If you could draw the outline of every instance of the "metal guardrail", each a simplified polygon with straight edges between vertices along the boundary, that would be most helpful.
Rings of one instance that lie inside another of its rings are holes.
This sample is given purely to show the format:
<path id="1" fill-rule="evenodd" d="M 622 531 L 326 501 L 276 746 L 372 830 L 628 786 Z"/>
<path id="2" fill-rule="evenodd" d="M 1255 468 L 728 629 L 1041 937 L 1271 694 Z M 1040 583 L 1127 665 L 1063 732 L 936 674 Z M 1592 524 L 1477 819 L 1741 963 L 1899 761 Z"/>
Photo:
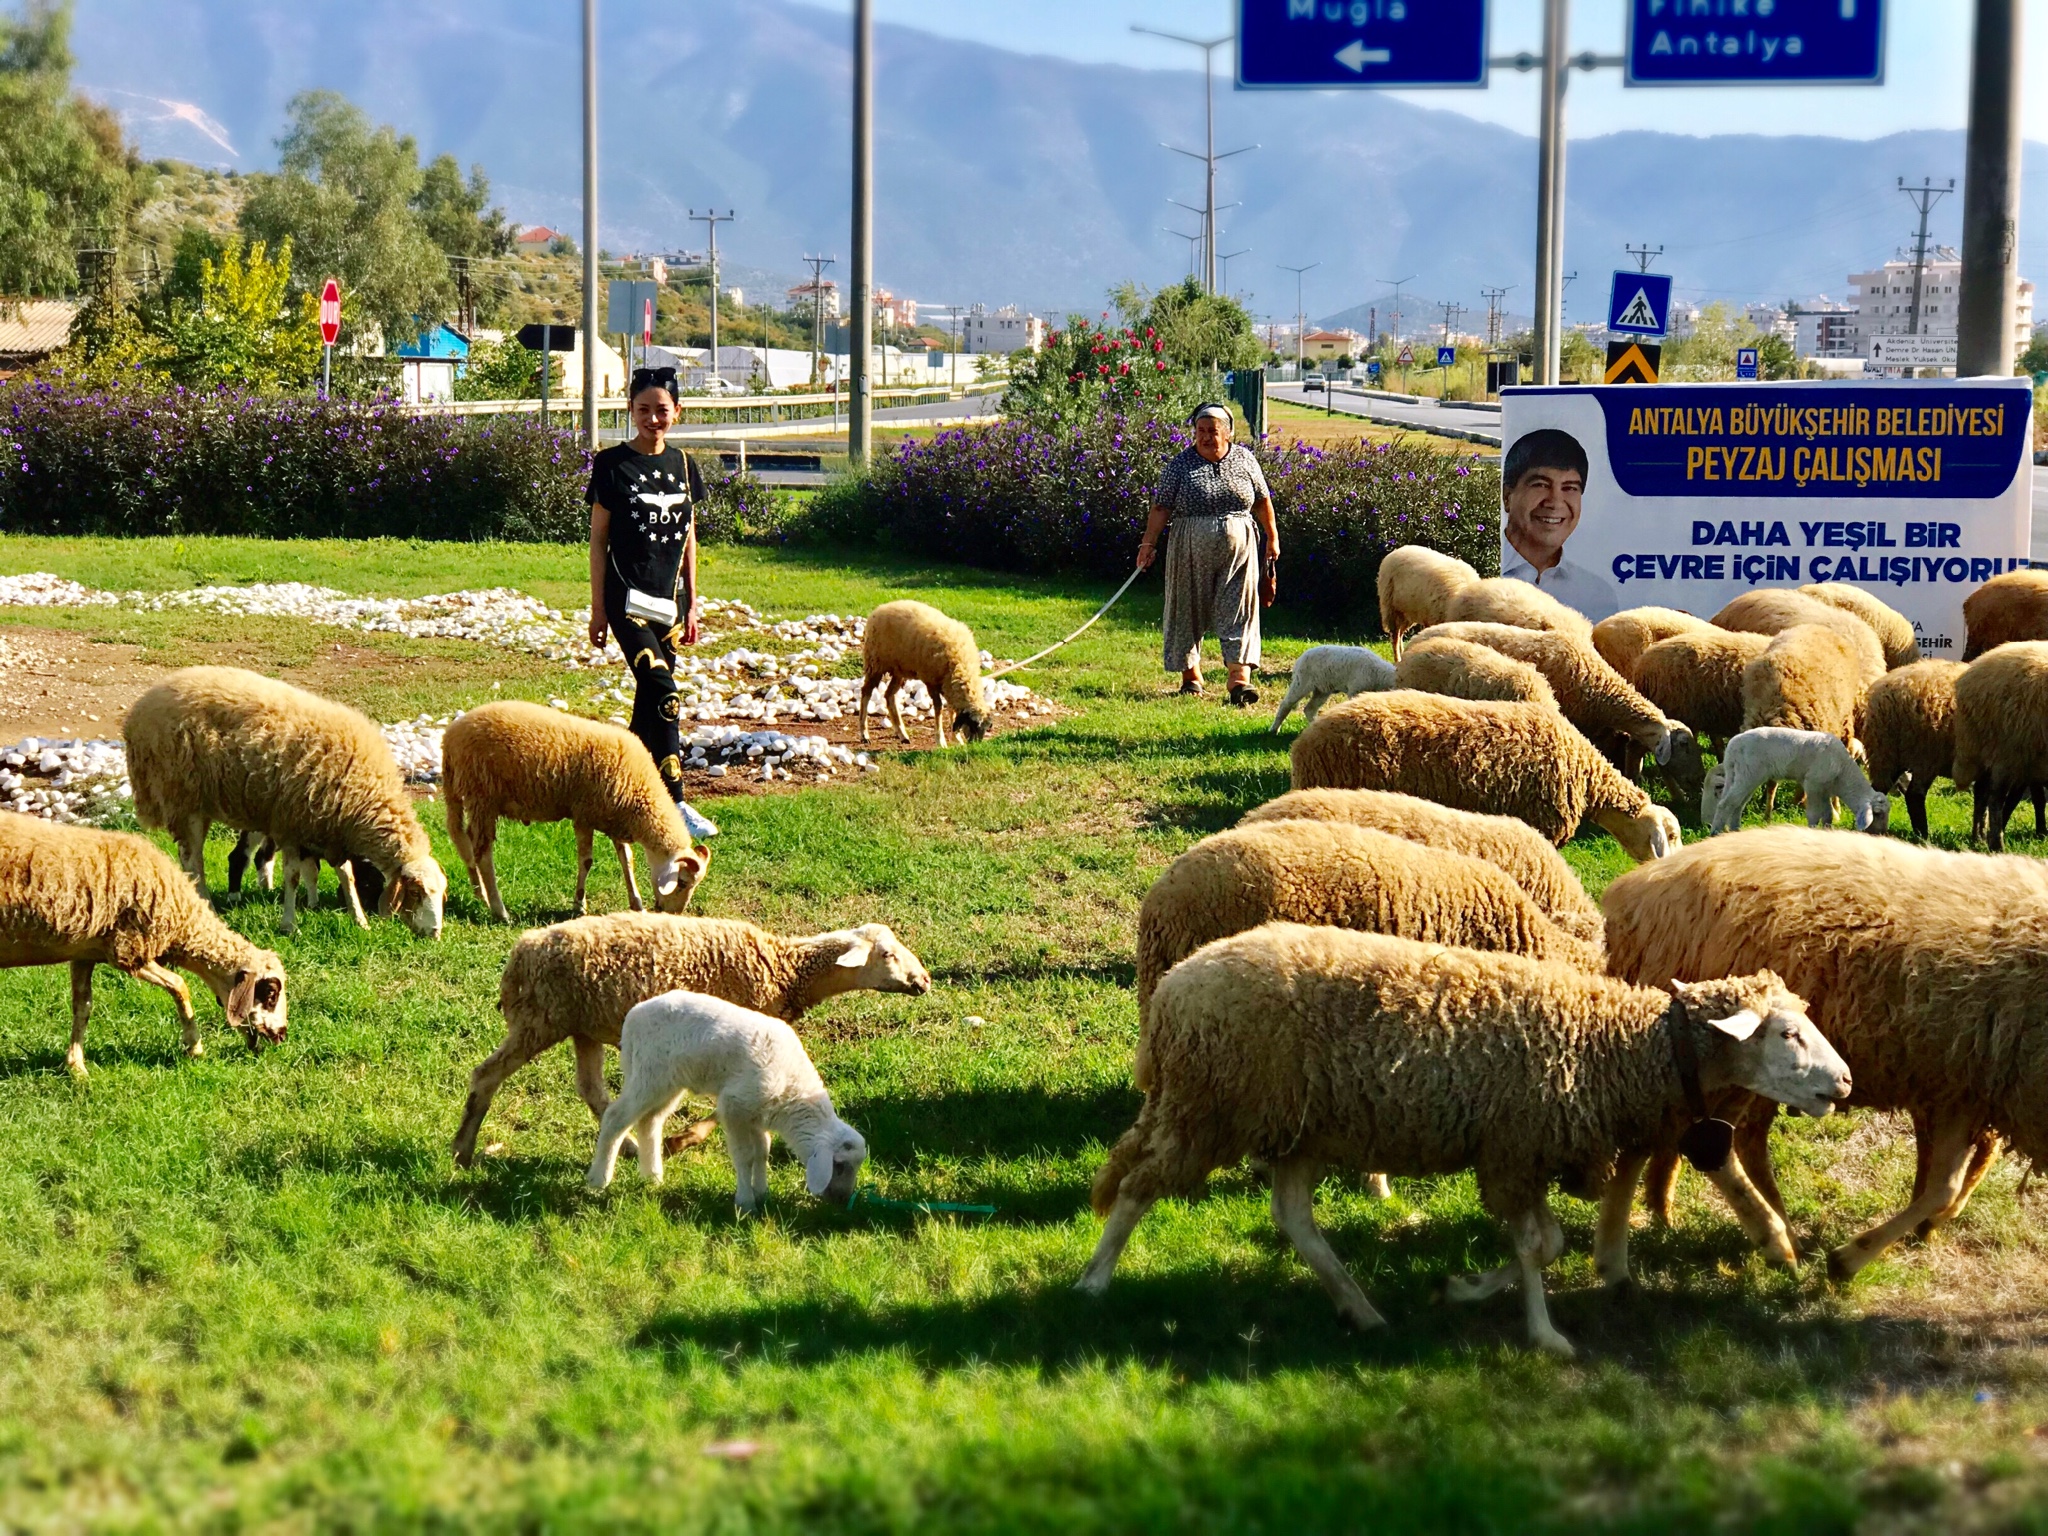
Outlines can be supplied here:
<path id="1" fill-rule="evenodd" d="M 782 394 L 743 396 L 684 396 L 678 403 L 679 424 L 752 424 L 807 420 L 844 413 L 847 408 L 846 394 L 815 393 L 798 395 Z M 421 402 L 410 407 L 419 414 L 465 416 L 539 413 L 542 404 L 538 397 L 502 400 Z M 946 386 L 879 388 L 869 393 L 876 405 L 908 405 L 934 403 L 1001 392 L 1005 384 L 956 390 Z M 580 414 L 582 405 L 579 397 L 553 397 L 549 402 L 550 413 L 568 420 Z M 600 396 L 597 403 L 599 412 L 625 413 L 630 402 L 623 396 Z"/>

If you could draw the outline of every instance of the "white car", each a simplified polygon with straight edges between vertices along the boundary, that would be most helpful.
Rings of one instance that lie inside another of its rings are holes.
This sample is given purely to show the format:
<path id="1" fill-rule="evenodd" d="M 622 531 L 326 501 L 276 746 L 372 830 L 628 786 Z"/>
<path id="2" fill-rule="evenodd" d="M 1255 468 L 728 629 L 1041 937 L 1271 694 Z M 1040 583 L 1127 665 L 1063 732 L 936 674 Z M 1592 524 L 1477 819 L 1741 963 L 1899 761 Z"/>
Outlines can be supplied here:
<path id="1" fill-rule="evenodd" d="M 1321 391 L 1327 388 L 1326 382 L 1321 374 L 1310 375 L 1303 379 L 1301 386 L 1304 391 Z"/>
<path id="2" fill-rule="evenodd" d="M 712 394 L 746 394 L 744 387 L 735 384 L 721 376 L 713 375 L 706 378 L 704 385 L 705 392 Z"/>

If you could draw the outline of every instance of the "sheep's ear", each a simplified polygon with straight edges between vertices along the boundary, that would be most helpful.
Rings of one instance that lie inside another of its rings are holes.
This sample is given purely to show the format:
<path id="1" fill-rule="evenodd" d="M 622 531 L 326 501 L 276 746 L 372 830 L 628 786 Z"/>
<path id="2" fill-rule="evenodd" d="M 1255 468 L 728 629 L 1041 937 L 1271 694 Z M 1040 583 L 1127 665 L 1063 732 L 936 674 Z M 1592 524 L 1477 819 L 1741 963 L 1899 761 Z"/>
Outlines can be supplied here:
<path id="1" fill-rule="evenodd" d="M 1889 792 L 1893 794 L 1903 794 L 1909 787 L 1912 781 L 1912 774 L 1910 770 L 1902 770 L 1894 781 L 1889 787 Z"/>
<path id="2" fill-rule="evenodd" d="M 811 1197 L 821 1197 L 830 1185 L 834 1172 L 834 1147 L 833 1138 L 821 1135 L 805 1161 L 806 1188 Z"/>
<path id="3" fill-rule="evenodd" d="M 255 1001 L 256 973 L 248 968 L 236 972 L 224 1009 L 228 1024 L 238 1028 L 253 1012 Z"/>
<path id="4" fill-rule="evenodd" d="M 835 965 L 847 968 L 857 968 L 866 964 L 872 952 L 873 944 L 869 938 L 857 932 L 849 936 L 848 945 L 835 960 Z"/>
<path id="5" fill-rule="evenodd" d="M 1762 1018 L 1752 1009 L 1743 1009 L 1726 1018 L 1708 1020 L 1709 1027 L 1722 1032 L 1738 1042 L 1747 1040 L 1762 1024 Z"/>
<path id="6" fill-rule="evenodd" d="M 1675 731 L 1668 728 L 1654 753 L 1654 761 L 1660 766 L 1667 766 L 1671 758 L 1675 742 Z"/>

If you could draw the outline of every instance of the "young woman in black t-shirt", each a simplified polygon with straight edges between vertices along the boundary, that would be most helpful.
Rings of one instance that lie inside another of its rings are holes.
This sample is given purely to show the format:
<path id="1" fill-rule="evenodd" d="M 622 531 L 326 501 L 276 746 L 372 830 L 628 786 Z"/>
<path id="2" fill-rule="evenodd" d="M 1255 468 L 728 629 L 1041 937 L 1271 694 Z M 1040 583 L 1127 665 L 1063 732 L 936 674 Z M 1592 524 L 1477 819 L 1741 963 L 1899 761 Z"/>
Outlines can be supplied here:
<path id="1" fill-rule="evenodd" d="M 683 801 L 679 694 L 673 668 L 676 644 L 695 644 L 700 634 L 694 508 L 705 492 L 697 464 L 664 440 L 676 417 L 675 372 L 667 368 L 635 370 L 629 392 L 633 438 L 595 454 L 587 497 L 591 510 L 590 569 L 592 603 L 589 635 L 593 648 L 604 646 L 607 629 L 617 638 L 637 682 L 630 729 L 647 747 L 694 837 L 714 836 L 717 828 Z M 647 598 L 675 605 L 674 622 L 646 614 Z"/>

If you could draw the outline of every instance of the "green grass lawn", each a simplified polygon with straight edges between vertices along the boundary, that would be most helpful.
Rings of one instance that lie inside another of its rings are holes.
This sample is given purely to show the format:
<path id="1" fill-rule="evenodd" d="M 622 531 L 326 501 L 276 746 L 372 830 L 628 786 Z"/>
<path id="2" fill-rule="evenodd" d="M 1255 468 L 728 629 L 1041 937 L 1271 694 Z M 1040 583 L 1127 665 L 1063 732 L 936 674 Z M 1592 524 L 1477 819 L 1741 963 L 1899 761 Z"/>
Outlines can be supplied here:
<path id="1" fill-rule="evenodd" d="M 820 1208 L 778 1149 L 766 1219 L 738 1222 L 722 1142 L 674 1161 L 657 1191 L 628 1162 L 602 1198 L 582 1189 L 594 1133 L 561 1049 L 508 1082 L 480 1138 L 498 1149 L 461 1174 L 447 1156 L 470 1068 L 497 1043 L 496 978 L 513 933 L 485 921 L 429 804 L 423 808 L 452 881 L 448 930 L 434 945 L 385 920 L 360 933 L 330 903 L 284 940 L 268 894 L 228 903 L 228 919 L 291 967 L 291 1040 L 253 1059 L 200 1001 L 209 1054 L 186 1062 L 166 999 L 102 970 L 85 1084 L 63 1073 L 68 1001 L 61 968 L 0 972 L 0 1529 L 247 1530 L 1645 1531 L 2048 1530 L 2048 1340 L 2038 1294 L 2047 1269 L 2007 1163 L 1936 1243 L 1897 1250 L 1845 1291 L 1762 1267 L 1699 1178 L 1684 1178 L 1677 1226 L 1636 1234 L 1637 1295 L 1608 1298 L 1590 1271 L 1591 1207 L 1558 1197 L 1572 1250 L 1551 1272 L 1554 1317 L 1583 1355 L 1569 1367 L 1526 1353 L 1518 1297 L 1452 1311 L 1434 1298 L 1445 1273 L 1508 1254 L 1466 1177 L 1401 1182 L 1388 1204 L 1333 1175 L 1318 1215 L 1393 1327 L 1353 1336 L 1273 1229 L 1253 1175 L 1220 1173 L 1204 1202 L 1162 1205 L 1141 1229 L 1103 1303 L 1070 1292 L 1097 1235 L 1086 1192 L 1104 1148 L 1132 1119 L 1132 922 L 1148 881 L 1181 848 L 1287 786 L 1285 753 L 1260 714 L 1172 697 L 1158 658 L 1156 585 L 1032 675 L 1069 713 L 966 750 L 898 756 L 855 783 L 713 803 L 725 831 L 695 909 L 797 932 L 882 919 L 920 953 L 937 982 L 929 997 L 835 999 L 800 1028 L 842 1112 L 870 1141 L 866 1188 L 890 1198 L 993 1205 L 990 1219 Z M 508 584 L 574 606 L 585 581 L 580 548 L 0 540 L 0 564 L 118 588 L 294 578 L 382 596 Z M 996 654 L 1024 655 L 1077 625 L 1107 589 L 856 557 L 711 549 L 705 587 L 783 617 L 916 594 L 965 619 Z M 1860 1114 L 1781 1131 L 1781 1173 L 1801 1242 L 1824 1247 L 1904 1201 L 1913 1159 L 1896 1123 Z M 478 646 L 347 636 L 384 665 L 336 670 L 332 690 L 390 718 L 578 680 Z M 574 840 L 566 826 L 504 830 L 497 860 L 507 900 L 524 925 L 567 916 Z M 0 610 L 0 621 L 143 642 L 160 659 L 223 641 L 215 615 Z M 1627 860 L 1597 831 L 1565 850 L 1596 893 Z M 316 650 L 341 632 L 236 625 L 242 644 Z M 1949 792 L 1932 803 L 1939 837 L 1957 842 L 1968 806 Z M 624 905 L 616 866 L 598 861 L 593 907 Z M 736 1439 L 761 1446 L 751 1461 L 705 1454 Z"/>

